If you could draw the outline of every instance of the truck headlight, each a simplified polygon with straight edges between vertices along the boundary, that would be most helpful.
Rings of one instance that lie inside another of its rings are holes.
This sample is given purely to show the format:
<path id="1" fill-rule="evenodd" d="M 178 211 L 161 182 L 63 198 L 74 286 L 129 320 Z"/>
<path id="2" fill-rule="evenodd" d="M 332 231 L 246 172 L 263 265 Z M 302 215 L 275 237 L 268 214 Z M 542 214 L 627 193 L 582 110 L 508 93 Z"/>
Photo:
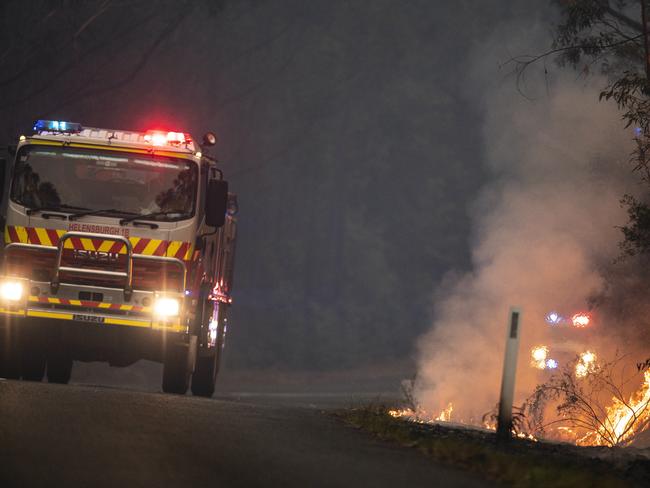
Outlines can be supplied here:
<path id="1" fill-rule="evenodd" d="M 155 301 L 153 310 L 155 315 L 161 318 L 166 318 L 178 316 L 180 311 L 180 303 L 178 299 L 174 298 L 165 297 L 161 297 Z"/>
<path id="2" fill-rule="evenodd" d="M 23 296 L 24 288 L 22 283 L 18 281 L 5 281 L 0 284 L 0 299 L 7 301 L 13 301 L 13 302 L 21 300 Z"/>

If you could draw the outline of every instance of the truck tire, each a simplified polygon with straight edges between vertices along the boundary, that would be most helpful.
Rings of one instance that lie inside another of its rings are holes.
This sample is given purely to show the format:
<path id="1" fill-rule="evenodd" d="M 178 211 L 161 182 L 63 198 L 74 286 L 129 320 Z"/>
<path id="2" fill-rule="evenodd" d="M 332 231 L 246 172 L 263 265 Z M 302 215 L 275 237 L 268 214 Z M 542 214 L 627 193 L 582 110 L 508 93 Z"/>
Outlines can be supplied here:
<path id="1" fill-rule="evenodd" d="M 37 327 L 32 323 L 23 327 L 21 340 L 22 350 L 22 359 L 21 363 L 22 367 L 22 380 L 39 382 L 42 381 L 45 374 L 46 364 L 46 350 L 47 338 L 42 330 Z"/>
<path id="2" fill-rule="evenodd" d="M 66 384 L 70 381 L 73 363 L 72 359 L 68 358 L 57 357 L 48 359 L 47 366 L 47 377 L 49 383 Z"/>
<path id="3" fill-rule="evenodd" d="M 33 381 L 38 382 L 42 381 L 45 374 L 46 362 L 45 353 L 37 348 L 27 348 L 23 350 L 22 361 L 22 378 L 27 381 Z"/>
<path id="4" fill-rule="evenodd" d="M 168 393 L 183 395 L 188 391 L 190 376 L 189 357 L 188 359 L 189 350 L 188 346 L 184 344 L 167 345 L 163 361 L 163 369 L 162 388 L 163 392 Z"/>
<path id="5" fill-rule="evenodd" d="M 204 397 L 211 397 L 215 390 L 215 385 L 219 367 L 219 356 L 217 348 L 213 348 L 210 352 L 199 352 L 197 359 L 195 370 L 192 376 L 191 390 L 193 395 Z"/>
<path id="6" fill-rule="evenodd" d="M 223 347 L 224 331 L 223 322 L 221 316 L 225 312 L 219 313 L 219 309 L 215 309 L 215 304 L 211 301 L 205 300 L 200 308 L 199 315 L 202 343 L 198 350 L 196 364 L 192 379 L 191 390 L 193 395 L 204 397 L 211 397 L 215 390 L 215 385 L 220 365 L 221 352 Z M 210 321 L 216 318 L 217 322 L 218 320 L 216 343 L 212 344 L 212 347 L 208 347 Z"/>
<path id="7" fill-rule="evenodd" d="M 67 384 L 70 380 L 73 363 L 72 359 L 66 351 L 59 352 L 51 353 L 50 354 L 47 359 L 47 378 L 49 383 Z"/>
<path id="8" fill-rule="evenodd" d="M 18 338 L 14 331 L 7 327 L 0 330 L 0 377 L 8 379 L 19 379 L 21 375 L 21 369 L 20 346 Z"/>

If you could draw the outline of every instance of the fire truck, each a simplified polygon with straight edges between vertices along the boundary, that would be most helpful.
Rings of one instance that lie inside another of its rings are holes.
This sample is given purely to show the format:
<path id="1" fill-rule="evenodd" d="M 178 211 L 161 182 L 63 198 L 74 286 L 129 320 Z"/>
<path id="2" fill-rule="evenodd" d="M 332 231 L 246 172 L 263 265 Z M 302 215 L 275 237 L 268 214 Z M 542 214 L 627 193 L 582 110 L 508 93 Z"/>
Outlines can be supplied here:
<path id="1" fill-rule="evenodd" d="M 237 201 L 214 158 L 206 154 L 217 141 L 213 133 L 207 133 L 199 145 L 188 133 L 154 130 L 143 132 L 94 128 L 66 121 L 38 120 L 33 135 L 20 137 L 17 145 L 10 147 L 2 169 L 3 189 L 1 213 L 5 220 L 0 275 L 0 377 L 67 384 L 70 379 L 73 361 L 106 361 L 113 366 L 127 366 L 143 358 L 163 363 L 162 391 L 184 395 L 190 387 L 193 395 L 212 396 L 225 341 L 232 287 L 235 246 Z"/>

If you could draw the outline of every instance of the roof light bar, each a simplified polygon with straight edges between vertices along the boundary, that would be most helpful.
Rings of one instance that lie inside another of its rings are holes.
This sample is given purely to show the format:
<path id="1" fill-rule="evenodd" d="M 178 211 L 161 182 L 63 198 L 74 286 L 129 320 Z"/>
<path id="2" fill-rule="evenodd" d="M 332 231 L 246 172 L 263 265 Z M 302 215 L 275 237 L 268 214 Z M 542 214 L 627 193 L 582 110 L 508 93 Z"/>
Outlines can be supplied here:
<path id="1" fill-rule="evenodd" d="M 74 133 L 82 131 L 82 127 L 81 124 L 72 122 L 64 121 L 46 120 L 38 119 L 34 125 L 34 132 L 49 132 L 70 133 Z"/>
<path id="2" fill-rule="evenodd" d="M 174 145 L 188 144 L 192 142 L 192 140 L 189 134 L 180 132 L 172 132 L 153 130 L 148 130 L 144 137 L 145 141 L 155 146 Z"/>

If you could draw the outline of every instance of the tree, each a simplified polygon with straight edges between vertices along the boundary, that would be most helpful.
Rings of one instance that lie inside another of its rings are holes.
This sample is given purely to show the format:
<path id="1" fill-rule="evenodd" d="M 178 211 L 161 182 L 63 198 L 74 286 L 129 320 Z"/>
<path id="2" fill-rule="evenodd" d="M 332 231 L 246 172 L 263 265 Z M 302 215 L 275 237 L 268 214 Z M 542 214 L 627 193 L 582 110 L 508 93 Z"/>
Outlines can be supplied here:
<path id="1" fill-rule="evenodd" d="M 609 83 L 600 92 L 600 100 L 613 100 L 622 112 L 622 118 L 626 126 L 635 130 L 635 149 L 629 157 L 633 168 L 647 186 L 646 190 L 650 196 L 650 2 L 646 0 L 553 0 L 561 12 L 561 19 L 555 29 L 553 44 L 548 51 L 532 56 L 520 56 L 513 59 L 518 80 L 522 79 L 531 64 L 553 57 L 560 67 L 569 66 L 586 76 L 595 71 L 607 76 Z M 629 222 L 621 228 L 623 235 L 621 246 L 624 255 L 644 254 L 650 251 L 650 197 L 646 195 L 639 197 L 624 195 L 620 201 L 628 210 Z"/>
<path id="2" fill-rule="evenodd" d="M 217 16 L 226 0 L 194 2 L 190 0 L 160 0 L 123 2 L 116 0 L 35 0 L 28 2 L 7 0 L 0 3 L 0 113 L 4 122 L 0 127 L 0 135 L 12 141 L 24 127 L 20 127 L 21 115 L 27 112 L 43 117 L 59 115 L 70 106 L 126 86 L 138 76 L 155 54 L 195 10 L 201 9 L 205 15 Z"/>

